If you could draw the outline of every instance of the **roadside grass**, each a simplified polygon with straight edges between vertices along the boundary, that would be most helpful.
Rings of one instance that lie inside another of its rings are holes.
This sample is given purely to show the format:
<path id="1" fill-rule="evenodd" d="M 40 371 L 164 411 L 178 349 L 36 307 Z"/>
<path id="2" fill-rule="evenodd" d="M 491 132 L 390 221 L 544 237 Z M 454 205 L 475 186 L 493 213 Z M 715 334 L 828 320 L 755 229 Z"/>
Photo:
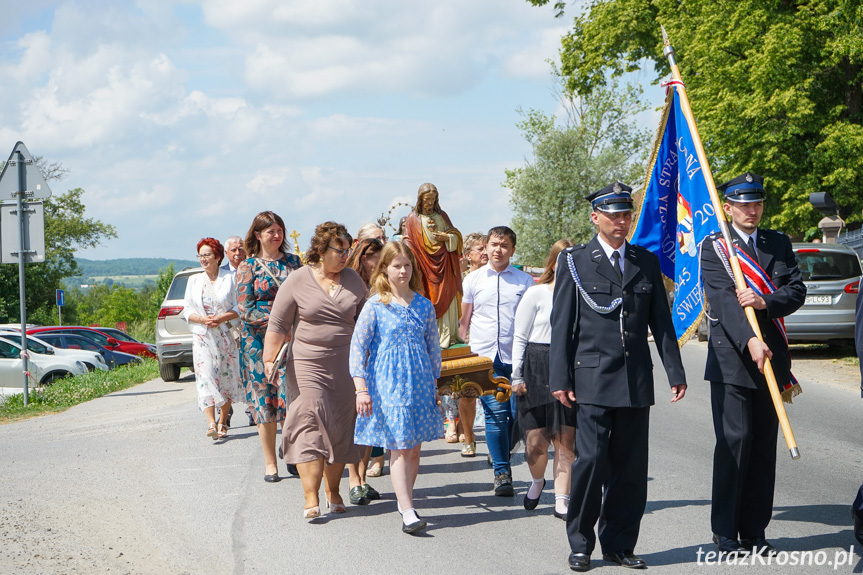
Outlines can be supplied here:
<path id="1" fill-rule="evenodd" d="M 159 377 L 158 361 L 154 359 L 145 359 L 139 364 L 131 364 L 107 371 L 94 371 L 61 380 L 57 380 L 54 384 L 30 390 L 28 406 L 24 406 L 23 393 L 0 399 L 0 424 L 8 423 L 53 412 L 60 412 L 76 405 Z"/>

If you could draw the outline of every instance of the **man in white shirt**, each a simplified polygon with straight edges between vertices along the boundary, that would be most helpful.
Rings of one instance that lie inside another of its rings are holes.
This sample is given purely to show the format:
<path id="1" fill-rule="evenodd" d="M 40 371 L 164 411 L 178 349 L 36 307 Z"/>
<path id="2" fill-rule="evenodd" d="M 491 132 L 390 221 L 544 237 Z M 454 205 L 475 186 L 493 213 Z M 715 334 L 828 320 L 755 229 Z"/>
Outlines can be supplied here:
<path id="1" fill-rule="evenodd" d="M 225 270 L 232 271 L 235 275 L 238 265 L 248 257 L 247 256 L 243 246 L 243 239 L 235 235 L 228 237 L 224 244 L 225 253 L 227 261 L 220 268 Z"/>
<path id="2" fill-rule="evenodd" d="M 515 311 L 522 296 L 528 288 L 534 285 L 534 280 L 530 275 L 511 266 L 510 261 L 516 246 L 516 233 L 507 226 L 498 226 L 489 230 L 487 244 L 488 264 L 467 275 L 463 282 L 462 316 L 459 325 L 459 335 L 463 340 L 470 328 L 470 349 L 479 355 L 492 359 L 496 375 L 510 378 L 512 369 L 512 353 Z M 510 458 L 512 425 L 515 417 L 515 396 L 505 402 L 499 402 L 492 396 L 482 396 L 486 425 L 486 440 L 494 471 L 494 495 L 510 496 L 514 494 L 511 477 Z"/>

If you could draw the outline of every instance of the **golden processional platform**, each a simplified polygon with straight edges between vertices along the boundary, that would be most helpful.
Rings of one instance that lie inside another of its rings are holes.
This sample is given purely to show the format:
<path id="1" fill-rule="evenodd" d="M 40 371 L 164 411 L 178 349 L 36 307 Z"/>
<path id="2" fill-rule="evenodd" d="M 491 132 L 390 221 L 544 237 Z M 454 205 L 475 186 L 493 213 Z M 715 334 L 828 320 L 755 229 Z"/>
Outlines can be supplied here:
<path id="1" fill-rule="evenodd" d="M 459 344 L 442 350 L 442 365 L 441 376 L 437 381 L 438 392 L 442 396 L 447 395 L 457 399 L 461 397 L 474 398 L 486 395 L 493 395 L 498 401 L 503 402 L 509 400 L 511 393 L 511 385 L 507 378 L 494 375 L 493 361 L 487 357 L 483 357 L 471 352 L 469 345 Z"/>

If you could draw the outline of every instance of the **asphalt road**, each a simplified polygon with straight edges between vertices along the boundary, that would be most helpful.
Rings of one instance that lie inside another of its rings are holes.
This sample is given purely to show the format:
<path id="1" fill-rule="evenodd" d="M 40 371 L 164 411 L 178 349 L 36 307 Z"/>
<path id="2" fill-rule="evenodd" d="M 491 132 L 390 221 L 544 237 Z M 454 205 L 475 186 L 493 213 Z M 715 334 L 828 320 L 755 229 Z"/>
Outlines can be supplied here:
<path id="1" fill-rule="evenodd" d="M 438 441 L 425 445 L 416 491 L 416 507 L 431 526 L 423 537 L 402 535 L 389 475 L 370 480 L 385 498 L 364 507 L 349 506 L 348 513 L 308 522 L 301 519 L 302 492 L 296 477 L 273 485 L 263 482 L 263 460 L 255 429 L 235 426 L 228 440 L 215 442 L 205 437 L 206 422 L 196 406 L 192 374 L 175 383 L 152 381 L 56 414 L 0 427 L 0 573 L 187 573 L 191 574 L 346 573 L 431 573 L 506 574 L 567 573 L 568 548 L 563 522 L 553 517 L 551 480 L 536 511 L 527 513 L 521 506 L 530 476 L 521 454 L 514 457 L 515 498 L 493 497 L 485 444 L 479 443 L 476 459 L 462 459 L 456 445 Z M 708 386 L 702 379 L 706 345 L 692 342 L 682 350 L 691 388 L 679 404 L 669 404 L 664 373 L 656 356 L 657 402 L 651 413 L 649 499 L 637 551 L 656 573 L 863 573 L 863 556 L 851 533 L 850 504 L 863 477 L 860 425 L 863 403 L 856 388 L 803 379 L 804 393 L 787 408 L 803 458 L 792 462 L 780 436 L 777 490 L 768 538 L 781 550 L 785 565 L 705 565 L 712 548 L 709 522 L 712 433 Z M 603 562 L 598 549 L 594 554 L 592 572 L 622 573 L 622 568 Z M 245 419 L 240 409 L 234 423 Z M 346 478 L 341 491 L 347 500 Z"/>

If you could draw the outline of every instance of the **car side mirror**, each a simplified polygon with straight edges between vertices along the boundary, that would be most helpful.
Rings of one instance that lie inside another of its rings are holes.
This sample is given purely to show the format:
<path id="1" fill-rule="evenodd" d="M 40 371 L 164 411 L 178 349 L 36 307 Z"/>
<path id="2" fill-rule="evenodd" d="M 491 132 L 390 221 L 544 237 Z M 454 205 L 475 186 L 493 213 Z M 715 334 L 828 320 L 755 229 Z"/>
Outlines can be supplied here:
<path id="1" fill-rule="evenodd" d="M 118 340 L 112 337 L 108 337 L 107 339 L 107 343 L 112 346 L 118 346 L 119 344 Z"/>

